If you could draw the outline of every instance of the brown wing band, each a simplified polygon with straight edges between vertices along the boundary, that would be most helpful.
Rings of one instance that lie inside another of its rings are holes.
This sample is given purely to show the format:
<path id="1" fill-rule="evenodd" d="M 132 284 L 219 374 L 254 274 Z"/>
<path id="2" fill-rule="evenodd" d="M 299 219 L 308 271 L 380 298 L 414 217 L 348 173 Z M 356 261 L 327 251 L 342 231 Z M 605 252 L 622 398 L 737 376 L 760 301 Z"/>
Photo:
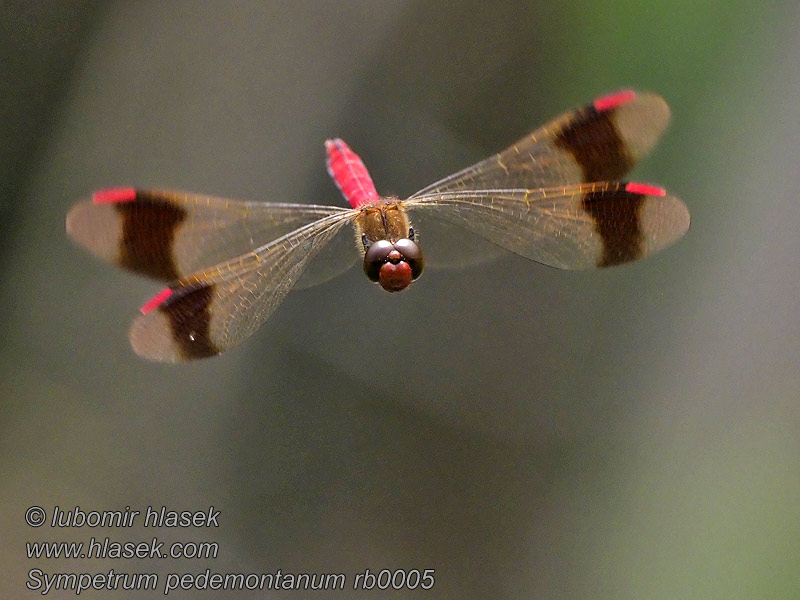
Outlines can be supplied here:
<path id="1" fill-rule="evenodd" d="M 624 191 L 624 184 L 620 184 L 622 188 L 611 196 L 608 192 L 588 192 L 583 199 L 583 209 L 594 219 L 596 231 L 600 234 L 603 245 L 603 255 L 597 266 L 602 267 L 610 266 L 634 260 L 643 257 L 643 238 L 640 226 L 639 211 L 647 197 L 641 194 Z"/>
<path id="2" fill-rule="evenodd" d="M 210 357 L 219 354 L 219 350 L 210 338 L 209 327 L 211 315 L 210 310 L 210 305 L 214 295 L 214 286 L 203 284 L 197 287 L 179 289 L 158 308 L 169 318 L 172 335 L 184 360 Z"/>
<path id="3" fill-rule="evenodd" d="M 184 209 L 164 201 L 151 198 L 145 192 L 137 191 L 135 202 L 120 202 L 113 205 L 121 215 L 123 220 L 119 251 L 119 264 L 123 267 L 150 277 L 169 282 L 179 278 L 179 274 L 174 260 L 173 247 L 175 234 L 179 225 L 187 216 Z"/>
<path id="4" fill-rule="evenodd" d="M 559 148 L 571 153 L 582 170 L 584 182 L 615 180 L 623 176 L 632 168 L 633 164 L 613 119 L 616 109 L 611 109 L 600 112 L 591 105 L 578 112 L 574 118 L 564 126 L 554 139 L 554 144 Z"/>

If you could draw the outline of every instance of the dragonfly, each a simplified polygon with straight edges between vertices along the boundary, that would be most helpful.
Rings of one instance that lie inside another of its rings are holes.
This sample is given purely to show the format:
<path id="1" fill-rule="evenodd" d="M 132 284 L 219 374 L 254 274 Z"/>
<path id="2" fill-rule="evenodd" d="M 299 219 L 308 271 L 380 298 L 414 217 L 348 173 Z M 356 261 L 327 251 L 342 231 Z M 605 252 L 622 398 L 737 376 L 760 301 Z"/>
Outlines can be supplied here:
<path id="1" fill-rule="evenodd" d="M 620 181 L 654 146 L 670 119 L 669 107 L 659 95 L 623 89 L 560 116 L 496 154 L 428 186 L 405 199 L 380 196 L 362 160 L 340 138 L 326 141 L 327 170 L 350 207 L 240 201 L 176 191 L 130 188 L 106 188 L 73 206 L 66 219 L 67 235 L 95 255 L 119 267 L 169 284 L 143 305 L 128 334 L 134 351 L 143 358 L 166 362 L 178 362 L 215 356 L 241 343 L 261 327 L 297 282 L 326 280 L 361 260 L 366 277 L 388 292 L 403 291 L 422 275 L 425 265 L 419 233 L 411 218 L 444 223 L 532 261 L 560 269 L 589 269 L 627 263 L 660 251 L 685 235 L 691 220 L 686 204 L 657 185 Z M 348 236 L 344 259 L 322 260 L 333 239 Z M 313 275 L 317 262 L 328 266 Z"/>

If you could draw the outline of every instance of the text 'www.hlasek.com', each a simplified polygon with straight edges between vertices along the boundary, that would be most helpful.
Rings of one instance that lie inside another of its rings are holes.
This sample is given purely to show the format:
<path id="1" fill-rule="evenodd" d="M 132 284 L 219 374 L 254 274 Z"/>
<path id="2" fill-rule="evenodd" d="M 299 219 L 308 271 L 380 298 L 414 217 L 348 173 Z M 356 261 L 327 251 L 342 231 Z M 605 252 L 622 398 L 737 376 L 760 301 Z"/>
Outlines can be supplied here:
<path id="1" fill-rule="evenodd" d="M 291 572 L 278 569 L 268 572 L 218 572 L 210 567 L 167 573 L 145 572 L 130 567 L 131 562 L 120 563 L 122 567 L 92 572 L 73 568 L 76 560 L 110 560 L 137 561 L 153 566 L 153 561 L 170 560 L 211 561 L 218 558 L 220 547 L 218 542 L 200 538 L 200 533 L 213 531 L 220 526 L 220 512 L 212 506 L 203 510 L 171 510 L 166 507 L 149 506 L 140 511 L 127 506 L 122 510 L 104 511 L 54 507 L 49 515 L 42 507 L 32 506 L 25 512 L 25 523 L 32 528 L 76 532 L 92 531 L 86 538 L 79 540 L 39 540 L 26 542 L 26 558 L 36 563 L 27 572 L 26 589 L 45 595 L 57 591 L 70 591 L 77 595 L 90 590 L 116 591 L 121 590 L 154 591 L 164 595 L 177 590 L 239 591 L 270 590 L 428 590 L 434 587 L 434 569 L 369 569 L 347 574 L 339 572 Z M 161 539 L 153 534 L 134 539 L 133 535 L 120 538 L 106 534 L 108 530 L 141 528 L 152 534 L 153 530 L 197 534 L 197 539 Z M 46 565 L 67 562 L 71 567 L 68 572 L 58 572 Z"/>

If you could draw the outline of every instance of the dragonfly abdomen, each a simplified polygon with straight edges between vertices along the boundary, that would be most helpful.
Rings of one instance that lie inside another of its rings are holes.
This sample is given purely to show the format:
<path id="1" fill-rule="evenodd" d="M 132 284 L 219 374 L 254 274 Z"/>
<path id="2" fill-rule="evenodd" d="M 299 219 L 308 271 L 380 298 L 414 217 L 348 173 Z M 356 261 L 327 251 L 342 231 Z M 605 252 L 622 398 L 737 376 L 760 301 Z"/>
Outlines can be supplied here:
<path id="1" fill-rule="evenodd" d="M 380 199 L 370 175 L 362 160 L 349 147 L 342 139 L 336 138 L 325 142 L 327 158 L 327 170 L 349 204 L 354 208 L 377 203 Z"/>

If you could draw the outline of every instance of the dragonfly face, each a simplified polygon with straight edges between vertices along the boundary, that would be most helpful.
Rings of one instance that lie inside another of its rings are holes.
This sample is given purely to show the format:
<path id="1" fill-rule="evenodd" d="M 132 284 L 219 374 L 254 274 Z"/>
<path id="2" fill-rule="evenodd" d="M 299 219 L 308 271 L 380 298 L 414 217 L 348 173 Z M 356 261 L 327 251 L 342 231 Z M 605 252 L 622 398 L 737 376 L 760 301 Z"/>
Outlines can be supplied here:
<path id="1" fill-rule="evenodd" d="M 561 116 L 525 136 L 501 152 L 434 183 L 403 200 L 380 197 L 362 160 L 340 139 L 326 141 L 327 169 L 351 207 L 237 201 L 168 190 L 110 189 L 95 193 L 92 199 L 76 204 L 67 215 L 67 234 L 98 256 L 120 267 L 168 283 L 166 287 L 142 306 L 128 336 L 136 353 L 151 360 L 178 362 L 213 356 L 242 343 L 264 323 L 293 287 L 324 281 L 347 269 L 357 255 L 349 244 L 334 243 L 345 228 L 353 225 L 366 276 L 387 291 L 405 290 L 422 272 L 425 263 L 409 214 L 423 222 L 431 255 L 444 236 L 437 235 L 435 222 L 462 229 L 502 249 L 555 268 L 578 270 L 612 266 L 641 259 L 668 247 L 686 233 L 691 218 L 685 204 L 658 186 L 617 181 L 653 148 L 669 121 L 669 108 L 659 96 L 627 90 L 606 96 Z M 339 247 L 347 251 L 347 256 L 336 255 Z"/>
<path id="2" fill-rule="evenodd" d="M 403 290 L 421 275 L 424 265 L 422 252 L 415 240 L 415 233 L 405 210 L 399 202 L 390 200 L 383 204 L 363 206 L 355 220 L 355 227 L 358 244 L 363 247 L 364 260 L 363 265 L 364 272 L 371 281 L 379 283 L 384 290 L 394 292 Z"/>

